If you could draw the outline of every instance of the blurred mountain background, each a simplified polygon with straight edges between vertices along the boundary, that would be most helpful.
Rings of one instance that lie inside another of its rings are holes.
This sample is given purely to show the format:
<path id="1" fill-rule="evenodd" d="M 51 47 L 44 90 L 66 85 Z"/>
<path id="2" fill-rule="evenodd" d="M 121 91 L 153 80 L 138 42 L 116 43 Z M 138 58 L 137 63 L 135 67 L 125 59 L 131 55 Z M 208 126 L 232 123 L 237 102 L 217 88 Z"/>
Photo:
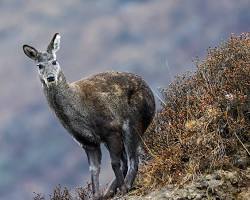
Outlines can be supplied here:
<path id="1" fill-rule="evenodd" d="M 155 92 L 158 87 L 166 87 L 173 79 L 175 75 L 195 68 L 192 62 L 197 56 L 202 58 L 208 47 L 214 46 L 229 37 L 231 33 L 237 34 L 250 31 L 250 0 L 206 0 L 202 1 L 198 0 L 183 1 L 179 0 L 70 0 L 39 1 L 25 0 L 0 0 L 0 151 L 0 200 L 32 199 L 32 191 L 39 193 L 51 193 L 51 189 L 59 184 L 71 188 L 83 185 L 89 180 L 88 166 L 85 153 L 71 138 L 59 123 L 48 107 L 38 79 L 36 66 L 23 54 L 22 44 L 29 44 L 41 50 L 46 48 L 51 38 L 56 31 L 62 35 L 61 47 L 57 57 L 69 81 L 74 81 L 86 76 L 103 71 L 111 70 L 128 71 L 136 73 L 144 77 Z M 111 178 L 112 174 L 109 168 L 109 162 L 107 152 L 103 158 L 101 181 L 103 185 Z"/>

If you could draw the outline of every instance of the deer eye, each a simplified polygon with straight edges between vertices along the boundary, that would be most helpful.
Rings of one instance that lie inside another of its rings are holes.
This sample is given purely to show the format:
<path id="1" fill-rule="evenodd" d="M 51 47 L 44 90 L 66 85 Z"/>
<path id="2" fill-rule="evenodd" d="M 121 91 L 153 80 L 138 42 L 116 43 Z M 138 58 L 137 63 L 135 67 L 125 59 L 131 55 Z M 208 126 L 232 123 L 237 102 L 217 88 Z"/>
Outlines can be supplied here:
<path id="1" fill-rule="evenodd" d="M 36 65 L 38 66 L 40 70 L 44 68 L 45 67 L 41 64 Z"/>
<path id="2" fill-rule="evenodd" d="M 57 61 L 55 59 L 53 62 L 52 60 L 52 65 L 56 65 L 57 63 Z"/>

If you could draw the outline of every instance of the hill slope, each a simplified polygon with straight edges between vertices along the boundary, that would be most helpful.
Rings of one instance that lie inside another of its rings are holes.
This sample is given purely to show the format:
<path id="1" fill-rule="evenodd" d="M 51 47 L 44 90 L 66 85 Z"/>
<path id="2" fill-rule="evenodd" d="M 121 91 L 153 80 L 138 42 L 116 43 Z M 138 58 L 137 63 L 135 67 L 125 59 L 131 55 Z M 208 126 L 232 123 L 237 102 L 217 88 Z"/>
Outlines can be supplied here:
<path id="1" fill-rule="evenodd" d="M 170 86 L 162 91 L 165 96 L 165 100 L 162 110 L 158 113 L 143 139 L 143 142 L 145 151 L 139 173 L 134 190 L 126 197 L 116 197 L 115 199 L 152 199 L 156 200 L 167 199 L 249 199 L 250 195 L 250 113 L 250 33 L 246 33 L 239 36 L 233 36 L 226 42 L 222 44 L 217 48 L 209 49 L 207 57 L 202 61 L 197 63 L 197 71 L 192 74 L 186 74 L 177 78 Z M 59 189 L 59 196 L 54 200 L 75 199 L 68 194 L 66 188 L 67 197 L 63 197 Z M 91 191 L 87 187 L 87 193 Z M 149 193 L 156 190 L 157 192 Z"/>

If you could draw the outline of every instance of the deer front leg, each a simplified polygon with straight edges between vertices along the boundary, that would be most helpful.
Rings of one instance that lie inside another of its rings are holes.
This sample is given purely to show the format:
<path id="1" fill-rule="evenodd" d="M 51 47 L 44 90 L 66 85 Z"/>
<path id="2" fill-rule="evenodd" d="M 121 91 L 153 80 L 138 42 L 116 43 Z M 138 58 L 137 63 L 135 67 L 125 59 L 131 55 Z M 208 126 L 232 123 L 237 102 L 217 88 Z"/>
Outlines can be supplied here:
<path id="1" fill-rule="evenodd" d="M 88 158 L 89 166 L 89 170 L 91 174 L 91 178 L 92 190 L 94 199 L 98 200 L 101 199 L 101 195 L 99 185 L 99 176 L 100 172 L 101 156 L 101 151 L 100 146 L 95 149 L 87 150 L 85 150 Z"/>

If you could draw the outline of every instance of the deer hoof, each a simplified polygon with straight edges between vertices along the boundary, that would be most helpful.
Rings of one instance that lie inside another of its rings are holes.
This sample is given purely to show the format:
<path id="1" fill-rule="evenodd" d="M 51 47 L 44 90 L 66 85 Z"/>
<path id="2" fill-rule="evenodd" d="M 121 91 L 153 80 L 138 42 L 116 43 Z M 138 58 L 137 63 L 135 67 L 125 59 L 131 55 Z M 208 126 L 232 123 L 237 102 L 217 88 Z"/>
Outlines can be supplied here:
<path id="1" fill-rule="evenodd" d="M 94 194 L 93 199 L 94 200 L 104 200 L 104 198 L 100 195 L 98 194 Z"/>
<path id="2" fill-rule="evenodd" d="M 116 193 L 112 190 L 108 190 L 103 197 L 104 200 L 107 199 L 108 199 L 114 196 L 115 194 Z"/>
<path id="3" fill-rule="evenodd" d="M 128 189 L 126 185 L 125 184 L 121 186 L 120 189 L 121 194 L 124 195 L 128 193 Z"/>

